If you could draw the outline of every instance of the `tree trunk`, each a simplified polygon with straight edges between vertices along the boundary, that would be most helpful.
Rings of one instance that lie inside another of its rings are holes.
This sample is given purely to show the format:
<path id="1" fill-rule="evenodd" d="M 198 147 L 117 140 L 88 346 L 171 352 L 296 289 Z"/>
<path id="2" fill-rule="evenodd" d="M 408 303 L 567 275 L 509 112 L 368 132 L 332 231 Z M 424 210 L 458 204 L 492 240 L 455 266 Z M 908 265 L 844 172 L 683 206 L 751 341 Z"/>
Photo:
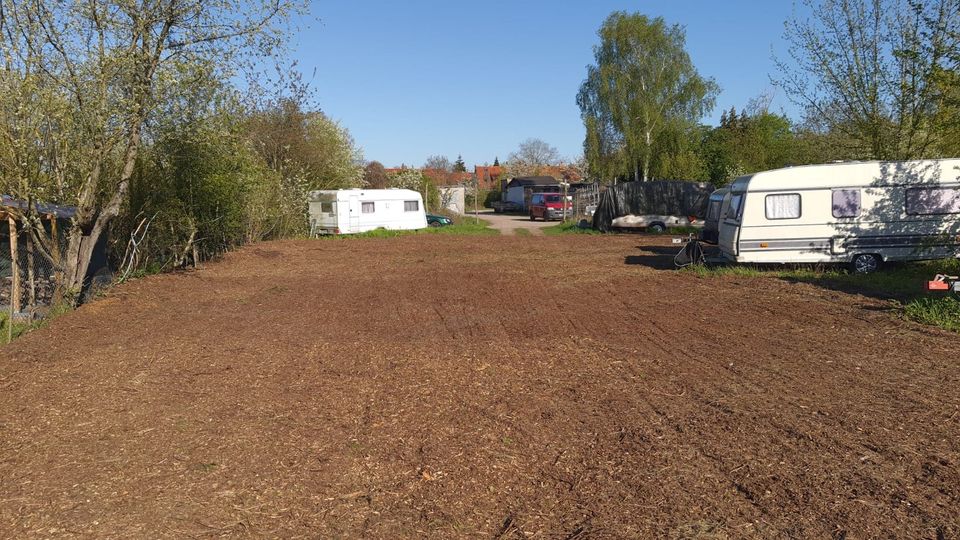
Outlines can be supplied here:
<path id="1" fill-rule="evenodd" d="M 67 298 L 73 305 L 77 304 L 86 285 L 86 277 L 95 246 L 113 218 L 117 216 L 129 189 L 130 180 L 133 174 L 141 141 L 141 122 L 134 119 L 124 156 L 124 163 L 115 193 L 96 217 L 88 231 L 85 231 L 85 220 L 89 225 L 96 204 L 94 200 L 85 200 L 87 206 L 77 211 L 83 218 L 75 222 L 70 234 L 67 256 L 64 267 L 64 287 Z"/>
<path id="2" fill-rule="evenodd" d="M 8 218 L 11 261 L 11 278 L 10 297 L 11 313 L 21 312 L 19 261 L 18 236 L 16 222 L 12 215 L 8 214 Z M 12 319 L 8 322 L 12 327 Z"/>

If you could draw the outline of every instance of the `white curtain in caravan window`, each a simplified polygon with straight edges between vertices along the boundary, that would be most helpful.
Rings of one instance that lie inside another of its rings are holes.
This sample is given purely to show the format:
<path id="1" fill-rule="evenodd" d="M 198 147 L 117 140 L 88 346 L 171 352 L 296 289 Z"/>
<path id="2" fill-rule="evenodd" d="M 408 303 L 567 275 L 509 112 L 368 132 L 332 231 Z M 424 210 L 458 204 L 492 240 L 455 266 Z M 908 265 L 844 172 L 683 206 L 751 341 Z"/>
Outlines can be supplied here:
<path id="1" fill-rule="evenodd" d="M 778 194 L 776 195 L 768 195 L 765 200 L 766 204 L 766 219 L 790 219 L 799 218 L 801 214 L 801 198 L 800 194 Z"/>

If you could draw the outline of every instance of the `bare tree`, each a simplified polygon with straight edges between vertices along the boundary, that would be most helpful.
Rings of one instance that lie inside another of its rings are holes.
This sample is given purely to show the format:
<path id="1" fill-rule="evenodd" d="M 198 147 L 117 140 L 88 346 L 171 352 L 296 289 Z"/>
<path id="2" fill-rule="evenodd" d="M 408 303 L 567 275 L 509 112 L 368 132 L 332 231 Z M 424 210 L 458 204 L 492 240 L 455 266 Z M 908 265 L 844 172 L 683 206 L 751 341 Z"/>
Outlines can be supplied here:
<path id="1" fill-rule="evenodd" d="M 444 172 L 448 173 L 453 171 L 453 164 L 447 157 L 438 155 L 431 155 L 426 160 L 423 166 L 423 169 L 428 169 L 440 172 Z"/>
<path id="2" fill-rule="evenodd" d="M 529 138 L 521 143 L 516 151 L 510 154 L 507 161 L 507 166 L 512 176 L 531 176 L 538 175 L 547 166 L 559 164 L 560 158 L 559 153 L 556 148 L 538 138 Z"/>

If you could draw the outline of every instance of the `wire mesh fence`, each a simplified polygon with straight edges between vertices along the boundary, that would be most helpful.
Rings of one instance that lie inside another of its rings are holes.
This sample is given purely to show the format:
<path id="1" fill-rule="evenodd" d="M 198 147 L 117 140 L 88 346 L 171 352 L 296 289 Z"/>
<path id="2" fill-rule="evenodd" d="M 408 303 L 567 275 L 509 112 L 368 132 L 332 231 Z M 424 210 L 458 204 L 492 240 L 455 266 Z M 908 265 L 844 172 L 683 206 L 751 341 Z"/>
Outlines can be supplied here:
<path id="1" fill-rule="evenodd" d="M 33 314 L 40 308 L 50 305 L 53 301 L 58 279 L 58 266 L 35 245 L 29 234 L 20 229 L 13 239 L 7 227 L 0 227 L 0 282 L 0 311 L 24 314 Z M 60 237 L 54 248 L 56 252 L 50 254 L 55 259 L 62 258 L 64 251 L 64 241 Z"/>
<path id="2" fill-rule="evenodd" d="M 589 185 L 583 186 L 573 193 L 573 216 L 577 219 L 590 219 L 600 200 L 601 187 L 599 183 L 594 183 Z"/>

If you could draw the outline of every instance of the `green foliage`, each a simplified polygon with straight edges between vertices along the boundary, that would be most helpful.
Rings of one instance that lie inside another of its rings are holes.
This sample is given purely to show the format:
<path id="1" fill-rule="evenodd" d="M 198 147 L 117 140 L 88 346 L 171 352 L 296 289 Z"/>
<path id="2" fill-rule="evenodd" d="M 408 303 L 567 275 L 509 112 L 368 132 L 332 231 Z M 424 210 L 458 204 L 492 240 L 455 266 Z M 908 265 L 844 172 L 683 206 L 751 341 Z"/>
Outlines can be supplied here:
<path id="1" fill-rule="evenodd" d="M 483 196 L 483 207 L 488 208 L 492 208 L 493 203 L 501 201 L 502 196 L 502 192 L 498 190 L 491 190 L 485 192 L 481 191 L 482 194 L 485 193 Z"/>
<path id="2" fill-rule="evenodd" d="M 199 260 L 207 260 L 246 242 L 302 234 L 306 227 L 305 179 L 301 176 L 286 176 L 270 169 L 248 142 L 239 121 L 224 113 L 166 127 L 143 153 L 131 182 L 129 205 L 113 225 L 116 258 L 125 262 L 123 270 L 144 271 L 150 268 L 172 268 L 199 261 L 194 259 L 194 247 Z M 150 223 L 133 262 L 129 265 L 128 238 Z"/>
<path id="3" fill-rule="evenodd" d="M 584 151 L 590 174 L 601 178 L 622 177 L 638 180 L 664 177 L 665 171 L 674 174 L 701 174 L 690 149 L 679 148 L 674 158 L 657 160 L 657 147 L 671 146 L 662 139 L 672 133 L 683 133 L 692 127 L 712 108 L 718 88 L 714 81 L 700 77 L 685 49 L 685 33 L 680 25 L 669 25 L 661 18 L 652 19 L 637 13 L 615 12 L 606 19 L 599 32 L 601 44 L 594 48 L 595 65 L 588 66 L 587 78 L 581 86 L 577 99 L 587 132 Z"/>
<path id="4" fill-rule="evenodd" d="M 577 222 L 569 221 L 546 227 L 541 229 L 544 234 L 550 236 L 572 234 L 577 234 L 598 235 L 603 233 L 591 228 L 582 228 L 578 226 Z"/>
<path id="5" fill-rule="evenodd" d="M 270 169 L 281 174 L 287 180 L 297 176 L 308 190 L 327 190 L 360 187 L 363 183 L 362 153 L 347 130 L 318 111 L 305 111 L 301 103 L 291 98 L 283 98 L 271 103 L 250 115 L 244 122 L 244 130 L 252 145 Z"/>
<path id="6" fill-rule="evenodd" d="M 466 172 L 466 166 L 463 160 L 461 155 L 459 155 L 453 166 L 453 172 Z"/>
<path id="7" fill-rule="evenodd" d="M 911 301 L 904 308 L 904 315 L 909 319 L 920 323 L 939 327 L 956 332 L 960 332 L 960 301 L 951 297 L 943 297 L 939 298 L 919 298 Z"/>
<path id="8" fill-rule="evenodd" d="M 456 221 L 450 225 L 439 227 L 429 227 L 417 230 L 390 230 L 381 228 L 366 232 L 356 234 L 320 236 L 324 240 L 345 240 L 375 238 L 390 238 L 417 235 L 456 235 L 479 236 L 500 235 L 499 231 L 489 227 L 490 224 L 482 219 L 478 221 L 471 217 L 463 216 L 458 216 Z"/>
<path id="9" fill-rule="evenodd" d="M 786 117 L 762 111 L 749 115 L 745 113 L 738 115 L 734 108 L 722 116 L 720 126 L 708 132 L 704 137 L 702 150 L 710 181 L 717 185 L 725 185 L 738 176 L 804 162 L 797 148 L 797 142 L 790 121 Z"/>

